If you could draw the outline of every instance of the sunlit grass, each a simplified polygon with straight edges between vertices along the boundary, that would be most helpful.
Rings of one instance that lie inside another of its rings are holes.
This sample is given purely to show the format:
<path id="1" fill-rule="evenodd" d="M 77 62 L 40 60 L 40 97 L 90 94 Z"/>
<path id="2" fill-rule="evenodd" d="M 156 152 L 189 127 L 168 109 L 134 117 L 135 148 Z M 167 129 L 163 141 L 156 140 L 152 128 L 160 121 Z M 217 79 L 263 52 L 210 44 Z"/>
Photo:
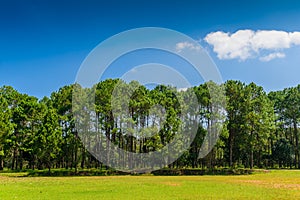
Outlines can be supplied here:
<path id="1" fill-rule="evenodd" d="M 300 199 L 300 171 L 272 171 L 268 173 L 262 173 L 244 176 L 123 176 L 79 177 L 17 177 L 12 174 L 0 174 L 0 199 L 96 199 L 189 199 Z"/>

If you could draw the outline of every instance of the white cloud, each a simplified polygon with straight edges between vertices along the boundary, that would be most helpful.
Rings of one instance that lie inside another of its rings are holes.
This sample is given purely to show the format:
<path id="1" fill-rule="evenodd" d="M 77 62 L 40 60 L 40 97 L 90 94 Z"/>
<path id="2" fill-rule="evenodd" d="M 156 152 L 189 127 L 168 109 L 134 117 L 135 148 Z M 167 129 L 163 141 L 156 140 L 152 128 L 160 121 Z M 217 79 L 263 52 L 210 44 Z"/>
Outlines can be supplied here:
<path id="1" fill-rule="evenodd" d="M 186 87 L 182 88 L 178 88 L 177 91 L 180 92 L 184 92 L 188 90 L 188 88 Z"/>
<path id="2" fill-rule="evenodd" d="M 195 50 L 199 50 L 201 49 L 199 45 L 196 45 L 192 43 L 188 42 L 179 42 L 181 43 L 177 43 L 176 46 L 176 51 L 179 52 L 180 52 L 185 49 Z"/>
<path id="3" fill-rule="evenodd" d="M 286 54 L 282 53 L 276 52 L 278 53 L 270 53 L 269 55 L 258 58 L 262 61 L 267 62 L 273 59 L 278 58 L 283 58 L 286 56 L 284 55 Z"/>
<path id="4" fill-rule="evenodd" d="M 251 41 L 251 44 L 252 46 L 255 51 L 259 51 L 260 49 L 275 50 L 279 49 L 290 48 L 291 44 L 291 40 L 288 33 L 283 31 L 257 31 L 255 35 L 253 37 Z"/>
<path id="5" fill-rule="evenodd" d="M 209 44 L 213 46 L 213 50 L 217 55 L 219 59 L 235 59 L 244 60 L 256 57 L 260 57 L 262 61 L 269 61 L 275 58 L 282 58 L 286 56 L 278 51 L 289 48 L 294 45 L 300 45 L 300 32 L 290 32 L 271 30 L 261 30 L 257 31 L 249 30 L 239 30 L 234 33 L 227 33 L 220 31 L 214 32 L 207 34 L 204 40 Z M 260 54 L 267 51 L 268 55 L 264 56 Z"/>
<path id="6" fill-rule="evenodd" d="M 213 49 L 215 53 L 216 52 L 219 59 L 230 59 L 239 58 L 243 60 L 251 56 L 250 51 L 251 50 L 249 47 L 250 38 L 253 37 L 253 31 L 249 30 L 241 30 L 231 35 L 229 33 L 225 33 L 220 31 L 211 33 L 207 35 L 204 39 L 209 44 L 213 45 Z"/>
<path id="7" fill-rule="evenodd" d="M 292 32 L 294 33 L 289 33 L 289 37 L 291 38 L 293 44 L 296 45 L 300 45 L 300 32 Z"/>

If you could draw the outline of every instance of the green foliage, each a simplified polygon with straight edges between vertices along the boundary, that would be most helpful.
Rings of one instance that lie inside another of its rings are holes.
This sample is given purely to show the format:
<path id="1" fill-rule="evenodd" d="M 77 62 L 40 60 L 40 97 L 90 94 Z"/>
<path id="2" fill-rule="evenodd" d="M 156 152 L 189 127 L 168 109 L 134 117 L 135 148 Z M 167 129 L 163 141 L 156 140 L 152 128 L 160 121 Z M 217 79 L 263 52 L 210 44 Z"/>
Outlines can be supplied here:
<path id="1" fill-rule="evenodd" d="M 179 159 L 167 167 L 174 168 L 205 168 L 213 169 L 217 166 L 231 167 L 242 166 L 251 168 L 256 167 L 273 167 L 278 164 L 283 167 L 300 167 L 300 160 L 299 133 L 298 129 L 300 117 L 300 86 L 285 89 L 281 91 L 266 93 L 263 88 L 253 83 L 245 84 L 238 81 L 228 81 L 220 86 L 210 81 L 182 92 L 172 87 L 160 85 L 150 90 L 135 81 L 128 83 L 118 79 L 108 79 L 97 84 L 92 88 L 83 88 L 77 84 L 62 87 L 51 95 L 40 100 L 34 97 L 19 92 L 8 86 L 0 87 L 0 171 L 4 167 L 13 169 L 36 168 L 43 169 L 58 168 L 75 169 L 76 173 L 78 168 L 103 168 L 102 164 L 83 146 L 82 142 L 94 147 L 95 151 L 110 145 L 104 138 L 110 140 L 113 144 L 126 151 L 138 153 L 146 153 L 159 150 L 176 138 L 179 140 L 174 146 L 174 152 L 179 151 L 183 144 L 183 135 L 179 135 L 179 130 L 183 130 L 184 134 L 188 134 L 196 121 L 198 125 L 195 129 L 195 137 L 186 152 L 181 152 Z M 206 157 L 198 159 L 201 147 L 212 149 Z M 186 106 L 186 102 L 194 95 L 198 98 L 192 105 Z M 211 139 L 219 138 L 215 146 L 211 146 L 211 140 L 204 140 L 209 135 Z M 95 103 L 83 101 L 94 95 Z M 82 101 L 77 107 L 72 107 L 72 101 Z M 111 152 L 107 152 L 106 159 L 112 159 Z M 79 122 L 83 125 L 75 127 L 75 122 Z M 75 90 L 79 96 L 72 96 Z M 221 95 L 224 90 L 226 99 Z M 220 135 L 216 134 L 217 130 L 221 130 Z M 182 117 L 181 113 L 189 113 Z M 75 118 L 73 113 L 79 113 Z M 87 134 L 78 135 L 83 132 Z"/>
<path id="2" fill-rule="evenodd" d="M 293 153 L 292 147 L 288 140 L 284 138 L 280 138 L 282 139 L 277 140 L 274 146 L 273 145 L 272 154 L 273 159 L 279 162 L 280 167 L 282 167 L 282 165 L 286 166 L 286 167 L 290 165 L 292 161 L 292 157 Z"/>

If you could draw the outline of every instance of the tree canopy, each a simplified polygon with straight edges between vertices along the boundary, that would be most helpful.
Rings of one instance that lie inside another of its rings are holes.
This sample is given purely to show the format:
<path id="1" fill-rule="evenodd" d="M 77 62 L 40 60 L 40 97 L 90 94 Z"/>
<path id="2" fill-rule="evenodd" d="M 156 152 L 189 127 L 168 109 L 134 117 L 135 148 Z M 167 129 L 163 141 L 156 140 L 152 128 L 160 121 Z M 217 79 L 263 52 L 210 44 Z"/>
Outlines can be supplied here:
<path id="1" fill-rule="evenodd" d="M 163 167 L 176 168 L 190 167 L 194 168 L 233 167 L 283 167 L 300 168 L 299 130 L 300 114 L 300 85 L 279 91 L 274 91 L 267 94 L 262 87 L 258 86 L 254 83 L 246 84 L 239 81 L 230 80 L 220 86 L 212 82 L 208 82 L 183 91 L 168 86 L 160 85 L 151 90 L 135 82 L 126 83 L 117 79 L 108 79 L 98 83 L 91 89 L 84 89 L 79 87 L 82 91 L 82 96 L 91 94 L 93 88 L 96 101 L 91 105 L 83 105 L 77 108 L 72 107 L 72 101 L 76 100 L 72 95 L 73 91 L 79 88 L 76 84 L 65 86 L 54 92 L 50 96 L 39 100 L 35 97 L 20 93 L 10 86 L 1 86 L 0 91 L 0 171 L 4 168 L 17 169 L 34 169 L 69 168 L 77 170 L 77 168 L 99 168 L 106 167 L 88 149 L 84 144 L 93 141 L 89 145 L 97 144 L 93 151 L 98 152 L 103 147 L 113 144 L 126 151 L 137 153 L 145 153 L 161 149 L 173 140 L 179 133 L 178 129 L 188 130 L 196 120 L 198 125 L 195 131 L 195 137 L 186 151 L 181 153 L 179 158 L 169 164 L 168 160 Z M 216 109 L 225 113 L 224 123 L 216 144 L 204 158 L 198 157 L 206 135 L 211 134 L 210 130 L 214 128 L 212 122 L 218 118 L 212 112 Z M 86 122 L 85 131 L 90 133 L 81 138 L 79 134 L 79 127 L 75 126 L 76 119 L 73 112 L 79 112 L 83 116 L 90 116 Z M 184 108 L 180 103 L 189 98 L 194 93 L 197 99 L 197 104 Z M 208 90 L 213 87 L 223 87 L 225 92 L 225 100 Z M 217 102 L 226 101 L 226 107 L 218 109 L 212 101 L 212 95 Z M 127 100 L 120 98 L 112 98 L 113 92 L 122 94 Z M 183 123 L 179 116 L 183 112 L 189 113 Z M 107 151 L 106 159 L 113 159 L 112 152 Z M 92 106 L 95 112 L 90 114 L 86 106 Z M 133 159 L 129 157 L 118 157 L 118 160 Z M 114 90 L 117 84 L 120 90 Z M 157 123 L 162 120 L 166 123 Z M 178 148 L 183 144 L 178 143 Z"/>

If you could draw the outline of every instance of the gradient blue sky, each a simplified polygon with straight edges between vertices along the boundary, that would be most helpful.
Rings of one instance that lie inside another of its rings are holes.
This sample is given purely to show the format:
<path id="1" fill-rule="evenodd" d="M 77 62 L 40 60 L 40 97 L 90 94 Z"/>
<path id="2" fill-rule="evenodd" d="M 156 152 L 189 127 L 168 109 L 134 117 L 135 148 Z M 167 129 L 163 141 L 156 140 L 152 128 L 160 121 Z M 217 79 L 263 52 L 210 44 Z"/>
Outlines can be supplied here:
<path id="1" fill-rule="evenodd" d="M 140 1 L 136 0 L 124 1 L 108 0 L 110 1 L 82 0 L 69 1 L 43 0 L 28 0 L 24 1 L 8 0 L 0 0 L 0 85 L 11 85 L 19 91 L 25 93 L 39 97 L 48 96 L 54 91 L 65 85 L 73 83 L 77 72 L 83 60 L 94 47 L 102 41 L 120 32 L 133 28 L 153 26 L 169 28 L 183 33 L 197 40 L 206 48 L 218 67 L 224 80 L 237 79 L 247 83 L 254 82 L 262 86 L 268 91 L 277 90 L 296 85 L 300 83 L 300 46 L 295 46 L 284 50 L 285 58 L 278 58 L 265 63 L 256 58 L 241 61 L 237 59 L 225 60 L 220 60 L 212 47 L 203 40 L 208 33 L 219 31 L 232 33 L 242 29 L 261 30 L 279 30 L 289 32 L 300 31 L 300 1 L 259 1 L 255 0 L 247 1 L 188 1 L 164 0 Z"/>

